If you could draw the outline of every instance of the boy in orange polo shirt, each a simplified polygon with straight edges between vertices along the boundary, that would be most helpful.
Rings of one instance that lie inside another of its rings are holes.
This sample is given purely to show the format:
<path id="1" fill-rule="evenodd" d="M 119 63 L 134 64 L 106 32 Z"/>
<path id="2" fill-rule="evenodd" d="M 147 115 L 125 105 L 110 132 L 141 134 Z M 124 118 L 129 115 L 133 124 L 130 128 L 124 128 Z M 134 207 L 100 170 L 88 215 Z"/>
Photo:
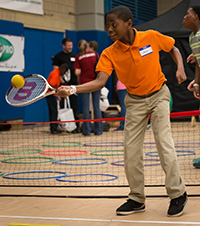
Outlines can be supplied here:
<path id="1" fill-rule="evenodd" d="M 50 85 L 54 88 L 56 89 L 60 86 L 61 76 L 65 74 L 69 67 L 68 66 L 65 62 L 64 64 L 60 65 L 60 67 L 52 71 L 49 75 L 47 80 Z M 58 114 L 57 105 L 57 99 L 55 95 L 50 95 L 46 97 L 47 102 L 49 111 L 49 121 L 57 121 Z M 57 134 L 61 132 L 57 130 L 58 124 L 56 123 L 50 123 L 50 128 L 51 134 Z"/>
<path id="2" fill-rule="evenodd" d="M 125 170 L 130 189 L 129 198 L 126 202 L 115 211 L 119 215 L 125 215 L 145 211 L 144 175 L 143 160 L 143 142 L 149 115 L 151 115 L 152 127 L 156 144 L 162 167 L 166 175 L 165 185 L 167 193 L 171 200 L 167 215 L 170 216 L 180 216 L 183 212 L 184 207 L 187 200 L 187 195 L 183 181 L 180 175 L 178 163 L 171 132 L 170 121 L 170 112 L 169 107 L 170 95 L 169 90 L 165 83 L 166 79 L 161 70 L 159 59 L 159 51 L 163 51 L 170 52 L 177 65 L 176 77 L 179 84 L 186 80 L 182 59 L 180 52 L 174 45 L 175 42 L 173 38 L 163 35 L 156 31 L 150 30 L 143 32 L 138 32 L 136 29 L 132 28 L 133 16 L 130 10 L 126 7 L 122 6 L 118 6 L 109 11 L 106 16 L 106 25 L 108 34 L 114 43 L 102 52 L 96 69 L 99 73 L 97 79 L 91 82 L 76 86 L 61 86 L 58 90 L 58 95 L 62 96 L 66 96 L 65 89 L 70 89 L 71 93 L 92 92 L 103 87 L 114 69 L 115 70 L 119 80 L 125 85 L 128 92 L 125 98 L 125 103 L 127 108 L 125 124 L 124 151 L 124 156 Z"/>

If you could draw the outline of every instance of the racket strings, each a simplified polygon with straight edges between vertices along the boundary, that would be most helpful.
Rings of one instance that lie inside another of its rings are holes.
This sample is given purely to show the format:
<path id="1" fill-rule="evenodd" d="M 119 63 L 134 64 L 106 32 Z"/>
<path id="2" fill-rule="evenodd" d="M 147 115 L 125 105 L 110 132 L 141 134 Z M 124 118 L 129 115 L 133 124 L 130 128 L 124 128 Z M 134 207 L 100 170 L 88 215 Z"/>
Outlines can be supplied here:
<path id="1" fill-rule="evenodd" d="M 36 98 L 42 94 L 44 92 L 45 92 L 46 85 L 45 80 L 44 80 L 40 77 L 36 77 L 32 76 L 30 77 L 25 78 L 25 84 L 22 88 L 18 89 L 17 89 L 13 87 L 10 90 L 10 91 L 7 96 L 7 100 L 12 104 L 15 104 L 27 102 Z"/>

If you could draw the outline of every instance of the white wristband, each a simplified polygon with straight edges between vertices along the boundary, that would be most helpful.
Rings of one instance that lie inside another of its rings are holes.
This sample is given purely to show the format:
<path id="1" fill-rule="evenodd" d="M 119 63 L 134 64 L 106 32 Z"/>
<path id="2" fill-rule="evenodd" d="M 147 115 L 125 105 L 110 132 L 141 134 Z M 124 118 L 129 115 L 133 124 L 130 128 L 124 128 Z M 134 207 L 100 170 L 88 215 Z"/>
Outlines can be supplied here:
<path id="1" fill-rule="evenodd" d="M 76 90 L 76 86 L 72 85 L 71 84 L 70 95 L 75 94 L 76 94 L 77 88 Z"/>
<path id="2" fill-rule="evenodd" d="M 195 83 L 194 82 L 193 87 L 199 87 L 199 84 Z"/>

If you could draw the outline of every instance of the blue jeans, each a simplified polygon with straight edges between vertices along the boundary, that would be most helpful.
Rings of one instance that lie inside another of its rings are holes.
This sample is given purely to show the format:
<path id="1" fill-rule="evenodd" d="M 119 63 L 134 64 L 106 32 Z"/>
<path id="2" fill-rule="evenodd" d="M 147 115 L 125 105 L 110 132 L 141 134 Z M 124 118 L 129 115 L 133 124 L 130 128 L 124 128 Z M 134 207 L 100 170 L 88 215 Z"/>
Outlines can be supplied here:
<path id="1" fill-rule="evenodd" d="M 93 92 L 92 93 L 92 100 L 94 111 L 94 119 L 98 119 L 102 118 L 102 114 L 101 113 L 99 104 L 100 100 L 100 90 Z M 90 111 L 89 107 L 90 101 L 90 93 L 81 93 L 83 108 L 83 119 L 91 119 L 90 116 Z M 84 122 L 82 127 L 83 131 L 82 130 L 83 135 L 88 136 L 91 134 L 91 123 L 89 122 Z M 102 122 L 94 122 L 94 131 L 95 135 L 101 135 L 103 130 Z"/>
<path id="2" fill-rule="evenodd" d="M 125 89 L 123 90 L 117 90 L 117 94 L 118 96 L 119 102 L 121 109 L 121 117 L 125 117 L 126 113 L 126 107 L 124 103 L 124 99 L 127 93 L 127 90 Z M 124 126 L 125 122 L 123 119 L 121 122 L 120 120 L 120 127 L 118 127 L 122 130 L 124 130 Z"/>

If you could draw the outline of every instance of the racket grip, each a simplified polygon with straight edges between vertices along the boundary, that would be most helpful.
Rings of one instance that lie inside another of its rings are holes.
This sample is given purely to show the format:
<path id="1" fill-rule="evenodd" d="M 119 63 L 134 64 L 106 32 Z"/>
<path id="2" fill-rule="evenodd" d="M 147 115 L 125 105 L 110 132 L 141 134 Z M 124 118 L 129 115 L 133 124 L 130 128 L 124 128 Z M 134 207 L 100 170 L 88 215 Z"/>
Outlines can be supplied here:
<path id="1" fill-rule="evenodd" d="M 66 95 L 69 95 L 67 96 L 72 95 L 74 95 L 72 94 L 76 95 L 78 94 L 74 93 L 72 89 L 66 89 L 65 91 Z"/>
<path id="2" fill-rule="evenodd" d="M 71 89 L 66 89 L 65 91 L 66 95 L 71 95 L 70 90 Z"/>

